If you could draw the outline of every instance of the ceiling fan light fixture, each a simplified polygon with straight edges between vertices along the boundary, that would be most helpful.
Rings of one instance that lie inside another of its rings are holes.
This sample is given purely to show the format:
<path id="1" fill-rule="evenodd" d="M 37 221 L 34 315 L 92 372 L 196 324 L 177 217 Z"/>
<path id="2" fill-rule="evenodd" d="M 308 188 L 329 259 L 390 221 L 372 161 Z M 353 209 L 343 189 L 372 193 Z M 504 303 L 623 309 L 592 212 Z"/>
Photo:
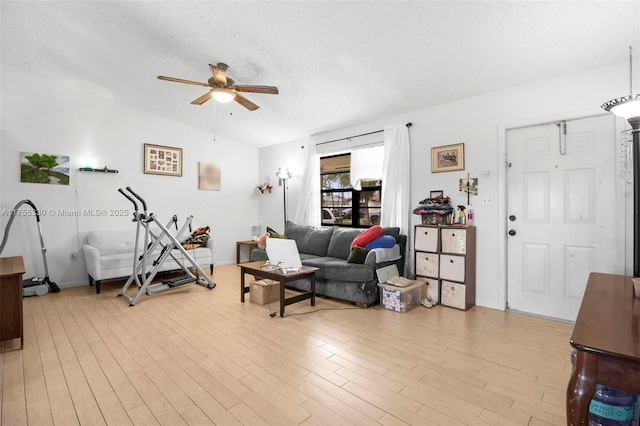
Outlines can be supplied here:
<path id="1" fill-rule="evenodd" d="M 631 46 L 629 46 L 629 95 L 613 99 L 605 103 L 601 106 L 605 111 L 610 112 L 617 116 L 621 117 L 628 120 L 634 118 L 640 118 L 640 94 L 633 94 L 633 84 L 632 86 L 633 78 L 633 59 L 632 55 L 633 51 Z"/>
<path id="2" fill-rule="evenodd" d="M 211 91 L 211 97 L 215 100 L 222 103 L 226 103 L 230 102 L 235 98 L 235 94 L 232 90 L 223 88 L 216 88 Z"/>
<path id="3" fill-rule="evenodd" d="M 636 94 L 614 99 L 602 105 L 603 109 L 627 120 L 636 117 L 640 117 L 640 94 Z"/>

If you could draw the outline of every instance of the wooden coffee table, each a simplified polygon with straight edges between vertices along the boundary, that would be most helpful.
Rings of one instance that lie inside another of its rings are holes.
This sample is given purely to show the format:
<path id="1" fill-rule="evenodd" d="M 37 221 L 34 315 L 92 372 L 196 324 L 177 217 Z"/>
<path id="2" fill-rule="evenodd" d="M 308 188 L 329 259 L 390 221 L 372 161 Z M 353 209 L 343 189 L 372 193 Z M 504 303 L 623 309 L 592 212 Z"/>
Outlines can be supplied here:
<path id="1" fill-rule="evenodd" d="M 238 265 L 241 269 L 241 302 L 244 303 L 245 299 L 245 293 L 250 292 L 250 287 L 245 287 L 245 274 L 250 274 L 257 278 L 270 279 L 279 282 L 280 292 L 280 309 L 279 311 L 280 317 L 284 317 L 284 312 L 285 306 L 305 300 L 310 299 L 311 306 L 315 306 L 315 272 L 319 269 L 314 267 L 304 266 L 298 271 L 294 271 L 285 273 L 273 270 L 267 270 L 261 269 L 267 261 L 258 261 L 245 263 Z M 310 291 L 305 292 L 288 298 L 284 297 L 286 283 L 296 280 L 306 278 L 310 280 Z"/>

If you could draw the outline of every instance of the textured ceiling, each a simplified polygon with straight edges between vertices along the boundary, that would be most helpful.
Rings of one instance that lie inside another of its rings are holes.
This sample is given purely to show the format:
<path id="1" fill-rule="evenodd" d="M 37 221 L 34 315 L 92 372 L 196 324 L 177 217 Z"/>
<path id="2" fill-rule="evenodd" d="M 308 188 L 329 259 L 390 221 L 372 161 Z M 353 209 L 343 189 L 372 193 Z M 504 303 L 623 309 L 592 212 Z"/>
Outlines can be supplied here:
<path id="1" fill-rule="evenodd" d="M 1 1 L 1 62 L 57 79 L 75 79 L 116 100 L 239 141 L 264 146 L 526 83 L 625 61 L 629 44 L 640 50 L 640 2 L 525 2 L 443 1 L 319 2 L 189 2 L 63 2 Z M 157 80 L 158 74 L 205 82 L 211 75 L 207 64 L 225 62 L 231 66 L 227 74 L 239 84 L 276 85 L 280 95 L 246 94 L 248 98 L 262 107 L 251 113 L 236 103 L 221 104 L 210 101 L 199 107 L 189 103 L 206 92 L 206 88 Z"/>

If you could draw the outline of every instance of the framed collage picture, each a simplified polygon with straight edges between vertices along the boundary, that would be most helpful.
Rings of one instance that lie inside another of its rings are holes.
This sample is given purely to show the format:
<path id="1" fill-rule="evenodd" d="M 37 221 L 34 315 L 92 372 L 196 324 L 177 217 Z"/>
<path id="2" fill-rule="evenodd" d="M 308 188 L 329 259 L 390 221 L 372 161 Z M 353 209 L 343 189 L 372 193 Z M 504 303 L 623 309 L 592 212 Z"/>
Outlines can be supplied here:
<path id="1" fill-rule="evenodd" d="M 173 147 L 149 144 L 144 144 L 144 174 L 155 174 L 182 177 L 182 148 Z"/>

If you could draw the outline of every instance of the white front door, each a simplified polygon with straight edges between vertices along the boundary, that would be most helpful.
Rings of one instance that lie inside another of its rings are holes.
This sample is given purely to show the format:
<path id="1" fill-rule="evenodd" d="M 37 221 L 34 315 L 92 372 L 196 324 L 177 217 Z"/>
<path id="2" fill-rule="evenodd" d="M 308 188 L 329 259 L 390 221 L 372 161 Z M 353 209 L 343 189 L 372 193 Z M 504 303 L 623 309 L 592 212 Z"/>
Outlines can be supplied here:
<path id="1" fill-rule="evenodd" d="M 507 307 L 511 309 L 570 320 L 576 320 L 589 272 L 624 273 L 624 189 L 619 190 L 623 178 L 616 174 L 616 142 L 614 118 L 610 115 L 568 121 L 564 124 L 552 124 L 507 130 L 506 146 L 508 170 L 507 235 Z"/>

